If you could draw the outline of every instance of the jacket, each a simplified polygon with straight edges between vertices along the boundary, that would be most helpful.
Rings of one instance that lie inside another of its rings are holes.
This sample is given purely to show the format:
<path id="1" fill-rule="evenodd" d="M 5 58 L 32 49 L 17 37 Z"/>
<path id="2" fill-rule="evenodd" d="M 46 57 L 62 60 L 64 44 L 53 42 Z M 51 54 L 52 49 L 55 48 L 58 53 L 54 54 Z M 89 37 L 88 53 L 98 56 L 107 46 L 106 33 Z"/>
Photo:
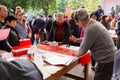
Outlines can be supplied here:
<path id="1" fill-rule="evenodd" d="M 63 24 L 62 33 L 62 41 L 64 44 L 68 44 L 69 43 L 70 31 L 70 27 L 68 23 L 68 22 L 65 21 Z M 55 20 L 52 24 L 52 26 L 48 37 L 48 41 L 55 41 L 55 35 L 57 27 L 56 21 Z"/>
<path id="2" fill-rule="evenodd" d="M 16 29 L 8 25 L 5 25 L 4 29 L 5 28 L 10 28 L 10 32 L 8 38 L 7 39 L 10 45 L 12 46 L 16 46 L 20 45 L 18 33 L 17 33 Z"/>
<path id="3" fill-rule="evenodd" d="M 39 69 L 37 68 L 35 64 L 29 61 L 20 59 L 14 60 L 10 62 L 11 61 L 5 61 L 7 60 L 0 59 L 0 80 L 43 80 L 43 76 Z"/>

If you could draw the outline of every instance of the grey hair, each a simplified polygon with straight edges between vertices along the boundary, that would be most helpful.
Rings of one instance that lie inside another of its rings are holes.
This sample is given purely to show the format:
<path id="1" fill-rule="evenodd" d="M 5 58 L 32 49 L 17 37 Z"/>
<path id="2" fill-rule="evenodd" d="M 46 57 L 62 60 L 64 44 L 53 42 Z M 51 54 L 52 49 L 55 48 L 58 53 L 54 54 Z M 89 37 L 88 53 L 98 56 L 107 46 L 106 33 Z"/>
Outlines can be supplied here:
<path id="1" fill-rule="evenodd" d="M 75 15 L 75 19 L 76 21 L 81 20 L 87 20 L 89 16 L 89 15 L 87 11 L 88 10 L 86 10 L 83 8 L 76 10 Z"/>
<path id="2" fill-rule="evenodd" d="M 64 17 L 64 14 L 61 12 L 59 12 L 55 15 L 58 17 Z"/>

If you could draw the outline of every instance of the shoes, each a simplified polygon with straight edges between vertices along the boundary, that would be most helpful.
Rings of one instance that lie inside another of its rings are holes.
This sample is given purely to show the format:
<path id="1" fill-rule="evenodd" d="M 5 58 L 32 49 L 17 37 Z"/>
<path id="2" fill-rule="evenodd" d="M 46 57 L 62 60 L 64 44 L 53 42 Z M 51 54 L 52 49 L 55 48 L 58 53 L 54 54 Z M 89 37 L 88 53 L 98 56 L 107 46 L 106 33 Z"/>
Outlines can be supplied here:
<path id="1" fill-rule="evenodd" d="M 90 68 L 94 71 L 95 71 L 95 67 L 93 66 Z"/>

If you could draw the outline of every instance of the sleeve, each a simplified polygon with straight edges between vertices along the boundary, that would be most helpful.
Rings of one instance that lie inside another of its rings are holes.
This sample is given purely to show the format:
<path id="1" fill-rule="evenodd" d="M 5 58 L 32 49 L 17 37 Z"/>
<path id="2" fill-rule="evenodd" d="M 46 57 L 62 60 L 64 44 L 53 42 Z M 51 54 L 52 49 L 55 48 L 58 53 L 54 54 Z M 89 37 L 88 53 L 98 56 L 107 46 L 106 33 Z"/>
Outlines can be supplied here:
<path id="1" fill-rule="evenodd" d="M 120 35 L 120 21 L 118 21 L 117 26 L 116 25 L 117 29 L 116 31 L 117 35 Z"/>
<path id="2" fill-rule="evenodd" d="M 63 32 L 64 36 L 63 41 L 63 43 L 68 44 L 70 43 L 69 39 L 70 35 L 70 26 L 68 22 L 64 22 L 67 24 L 63 27 L 66 27 Z M 64 35 L 64 33 L 65 33 L 65 34 Z"/>
<path id="3" fill-rule="evenodd" d="M 77 43 L 81 43 L 83 39 L 84 38 L 78 38 L 77 41 Z"/>
<path id="4" fill-rule="evenodd" d="M 48 41 L 53 41 L 54 33 L 54 28 L 56 27 L 52 26 L 55 24 L 53 22 L 50 30 L 50 31 L 48 35 Z"/>
<path id="5" fill-rule="evenodd" d="M 12 48 L 8 42 L 7 40 L 3 40 L 1 41 L 0 42 L 1 47 L 2 45 L 2 50 L 5 50 L 9 52 L 13 49 Z"/>
<path id="6" fill-rule="evenodd" d="M 86 30 L 85 35 L 83 39 L 79 49 L 77 53 L 75 54 L 78 56 L 80 56 L 84 54 L 90 49 L 91 49 L 92 45 L 94 44 L 97 37 L 97 33 L 96 35 L 95 31 L 91 30 L 88 31 L 87 32 Z"/>

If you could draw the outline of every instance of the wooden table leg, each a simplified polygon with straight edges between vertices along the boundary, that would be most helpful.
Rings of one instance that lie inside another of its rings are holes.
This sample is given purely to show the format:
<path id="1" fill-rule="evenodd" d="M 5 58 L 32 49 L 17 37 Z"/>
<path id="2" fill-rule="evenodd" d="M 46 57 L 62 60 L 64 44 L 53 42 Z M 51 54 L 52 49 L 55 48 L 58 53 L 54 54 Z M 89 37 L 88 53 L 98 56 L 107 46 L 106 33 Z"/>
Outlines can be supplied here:
<path id="1" fill-rule="evenodd" d="M 88 80 L 88 74 L 89 64 L 87 64 L 83 67 L 85 68 L 84 76 L 85 80 Z"/>

